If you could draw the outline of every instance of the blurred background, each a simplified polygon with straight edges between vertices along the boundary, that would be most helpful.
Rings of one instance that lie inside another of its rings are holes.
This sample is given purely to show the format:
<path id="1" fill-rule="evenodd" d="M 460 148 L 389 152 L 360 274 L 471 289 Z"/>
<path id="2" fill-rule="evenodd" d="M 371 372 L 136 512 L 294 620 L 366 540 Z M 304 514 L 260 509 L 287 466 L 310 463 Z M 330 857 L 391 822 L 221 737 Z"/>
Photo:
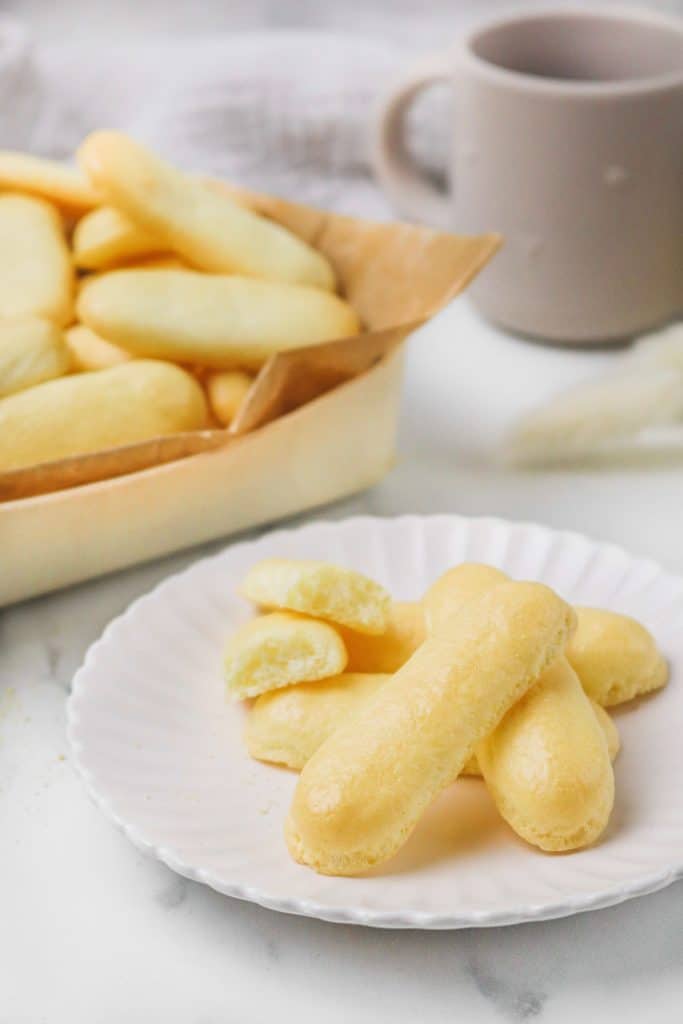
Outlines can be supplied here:
<path id="1" fill-rule="evenodd" d="M 198 36 L 207 33 L 245 31 L 267 28 L 276 29 L 305 28 L 373 36 L 413 49 L 444 44 L 443 30 L 463 24 L 486 13 L 495 13 L 521 6 L 514 0 L 433 0 L 427 5 L 418 5 L 412 0 L 298 0 L 204 0 L 200 3 L 189 3 L 184 0 L 92 0 L 61 0 L 58 4 L 43 0 L 3 0 L 0 10 L 25 17 L 40 40 L 55 42 L 58 34 L 66 32 L 71 40 L 100 38 L 104 41 L 138 34 Z M 600 6 L 608 7 L 645 6 L 671 13 L 683 11 L 681 0 L 659 0 L 655 3 L 637 4 L 624 0 L 618 3 L 606 0 Z M 576 0 L 563 6 L 595 8 L 596 4 L 587 0 Z"/>
<path id="2" fill-rule="evenodd" d="M 444 48 L 475 20 L 520 6 L 513 0 L 433 0 L 427 7 L 407 0 L 208 0 L 196 4 L 175 0 L 59 0 L 3 0 L 0 13 L 25 25 L 28 52 L 20 69 L 15 61 L 3 78 L 13 99 L 2 108 L 4 146 L 27 148 L 48 155 L 67 156 L 90 128 L 123 127 L 163 152 L 167 157 L 262 188 L 352 213 L 385 218 L 390 208 L 370 180 L 368 161 L 369 119 L 378 97 L 419 53 Z M 418 100 L 409 118 L 409 147 L 435 176 L 443 175 L 446 161 L 444 114 L 448 90 L 435 88 Z M 683 12 L 683 0 L 661 0 L 649 6 L 664 12 Z M 576 0 L 567 6 L 595 9 L 595 3 Z M 604 7 L 637 6 L 605 2 Z"/>
<path id="3" fill-rule="evenodd" d="M 0 145 L 68 159 L 89 130 L 106 127 L 124 130 L 181 166 L 222 176 L 247 186 L 357 216 L 384 219 L 398 216 L 373 178 L 369 159 L 372 115 L 380 99 L 418 55 L 444 49 L 477 20 L 519 7 L 517 0 L 434 0 L 426 6 L 407 0 L 208 0 L 193 4 L 176 0 L 59 0 L 5 0 L 0 3 Z M 620 355 L 597 346 L 589 351 L 552 349 L 497 330 L 476 315 L 466 297 L 443 315 L 429 337 L 410 340 L 401 428 L 402 463 L 387 486 L 399 488 L 386 507 L 434 510 L 457 497 L 458 509 L 553 519 L 560 516 L 543 480 L 509 473 L 500 463 L 505 438 L 518 419 L 570 388 L 621 366 Z M 419 97 L 408 115 L 407 148 L 436 181 L 446 180 L 449 89 L 436 87 Z M 683 457 L 683 424 L 676 422 L 665 438 L 617 452 L 619 460 L 648 467 Z M 555 0 L 555 5 L 589 10 L 646 7 L 670 15 L 683 15 L 683 0 L 660 0 L 646 4 Z M 569 399 L 566 408 L 573 426 L 587 411 L 594 417 L 597 440 L 602 429 L 602 394 L 586 406 Z M 683 397 L 683 337 L 672 352 L 660 357 L 675 364 Z M 621 481 L 590 477 L 583 482 L 587 488 L 622 487 Z M 414 475 L 429 464 L 432 470 L 422 488 L 416 488 Z M 586 464 L 593 453 L 593 433 L 580 450 Z M 627 389 L 622 401 L 629 417 L 634 395 Z M 542 419 L 538 433 L 543 448 L 546 425 Z"/>

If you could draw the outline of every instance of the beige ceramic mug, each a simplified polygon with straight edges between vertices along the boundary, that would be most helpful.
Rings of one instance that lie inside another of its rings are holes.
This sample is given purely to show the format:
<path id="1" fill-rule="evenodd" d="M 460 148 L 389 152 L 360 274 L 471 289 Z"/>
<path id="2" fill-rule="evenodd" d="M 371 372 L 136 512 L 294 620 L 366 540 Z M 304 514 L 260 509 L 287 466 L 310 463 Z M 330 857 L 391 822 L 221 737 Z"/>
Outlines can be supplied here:
<path id="1" fill-rule="evenodd" d="M 507 328 L 552 340 L 585 343 L 625 338 L 678 315 L 683 307 L 683 21 L 649 12 L 628 10 L 598 12 L 536 9 L 501 17 L 473 30 L 449 54 L 425 59 L 394 91 L 381 110 L 375 138 L 374 161 L 377 175 L 397 208 L 408 217 L 469 234 L 495 230 L 505 235 L 504 248 L 472 287 L 472 297 L 486 315 Z M 450 193 L 440 192 L 412 163 L 403 144 L 403 118 L 416 94 L 438 80 L 453 85 L 454 105 Z"/>

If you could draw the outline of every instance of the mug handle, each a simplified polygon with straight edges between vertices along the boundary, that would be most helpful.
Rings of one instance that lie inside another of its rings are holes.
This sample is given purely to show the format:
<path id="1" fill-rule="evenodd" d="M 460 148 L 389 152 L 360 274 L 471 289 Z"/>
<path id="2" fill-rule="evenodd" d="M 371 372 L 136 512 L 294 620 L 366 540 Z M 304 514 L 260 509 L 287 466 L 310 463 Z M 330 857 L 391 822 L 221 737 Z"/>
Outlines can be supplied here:
<path id="1" fill-rule="evenodd" d="M 452 58 L 445 54 L 427 56 L 419 61 L 393 89 L 380 106 L 376 120 L 373 143 L 372 162 L 377 178 L 387 193 L 391 202 L 403 215 L 441 229 L 448 224 L 451 216 L 451 193 L 435 186 L 407 154 L 403 138 L 405 116 L 417 95 L 424 89 L 438 82 L 452 82 Z"/>

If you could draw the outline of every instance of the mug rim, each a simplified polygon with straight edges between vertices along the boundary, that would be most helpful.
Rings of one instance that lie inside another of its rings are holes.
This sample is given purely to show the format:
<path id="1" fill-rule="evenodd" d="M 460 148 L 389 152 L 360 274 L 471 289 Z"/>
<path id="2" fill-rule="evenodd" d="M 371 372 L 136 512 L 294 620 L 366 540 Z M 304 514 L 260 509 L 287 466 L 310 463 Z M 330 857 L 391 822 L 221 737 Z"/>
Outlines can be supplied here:
<path id="1" fill-rule="evenodd" d="M 523 91 L 549 95 L 593 98 L 638 95 L 649 92 L 665 91 L 671 88 L 683 85 L 683 69 L 619 80 L 593 81 L 537 75 L 501 66 L 479 55 L 474 49 L 477 39 L 492 30 L 542 19 L 592 22 L 610 20 L 617 22 L 660 27 L 683 39 L 683 19 L 643 7 L 612 6 L 590 9 L 573 6 L 544 5 L 534 6 L 525 5 L 509 9 L 504 13 L 475 23 L 464 35 L 459 44 L 460 51 L 470 66 L 495 83 L 517 88 Z"/>

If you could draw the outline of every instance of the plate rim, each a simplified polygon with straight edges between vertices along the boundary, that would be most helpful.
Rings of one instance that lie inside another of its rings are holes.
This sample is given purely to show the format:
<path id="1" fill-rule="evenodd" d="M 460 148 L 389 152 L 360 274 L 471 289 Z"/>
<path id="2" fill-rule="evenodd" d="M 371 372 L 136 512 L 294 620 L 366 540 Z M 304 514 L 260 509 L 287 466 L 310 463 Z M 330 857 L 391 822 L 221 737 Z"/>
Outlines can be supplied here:
<path id="1" fill-rule="evenodd" d="M 683 878 L 683 849 L 680 860 L 627 883 L 618 882 L 589 896 L 581 895 L 539 904 L 522 904 L 501 912 L 493 910 L 471 911 L 461 914 L 450 912 L 384 911 L 354 906 L 333 906 L 306 899 L 277 897 L 258 887 L 224 881 L 210 871 L 188 864 L 170 847 L 154 843 L 135 825 L 124 820 L 112 806 L 81 757 L 82 747 L 77 734 L 79 722 L 78 705 L 83 695 L 86 676 L 118 625 L 134 616 L 139 606 L 158 597 L 161 592 L 201 566 L 219 560 L 226 552 L 253 546 L 266 538 L 270 540 L 319 528 L 331 529 L 352 524 L 361 527 L 401 522 L 409 524 L 439 521 L 444 524 L 479 524 L 495 528 L 539 530 L 569 541 L 579 541 L 627 559 L 683 586 L 683 576 L 666 569 L 654 559 L 633 554 L 621 545 L 596 539 L 579 531 L 562 529 L 531 521 L 491 516 L 467 516 L 454 513 L 434 514 L 401 514 L 393 516 L 356 515 L 337 519 L 318 519 L 295 526 L 263 531 L 258 536 L 227 544 L 218 551 L 198 558 L 182 569 L 163 578 L 148 591 L 134 599 L 121 613 L 110 620 L 99 637 L 88 647 L 82 663 L 74 675 L 66 706 L 66 732 L 71 762 L 92 801 L 138 850 L 156 858 L 171 870 L 184 877 L 204 884 L 220 894 L 252 903 L 277 912 L 313 918 L 328 922 L 389 929 L 456 930 L 467 928 L 495 927 L 557 919 L 617 905 L 628 900 L 659 891 Z"/>

